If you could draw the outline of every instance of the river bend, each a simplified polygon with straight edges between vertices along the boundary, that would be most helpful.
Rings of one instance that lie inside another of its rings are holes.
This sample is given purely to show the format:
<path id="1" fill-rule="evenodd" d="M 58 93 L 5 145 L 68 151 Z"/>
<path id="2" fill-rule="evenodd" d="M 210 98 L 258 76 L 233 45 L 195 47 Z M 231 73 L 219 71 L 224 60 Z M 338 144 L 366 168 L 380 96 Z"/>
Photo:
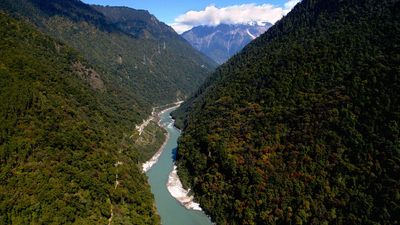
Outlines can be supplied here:
<path id="1" fill-rule="evenodd" d="M 188 210 L 183 206 L 176 199 L 172 197 L 167 188 L 168 177 L 173 169 L 173 164 L 175 157 L 177 146 L 177 140 L 181 133 L 173 126 L 173 122 L 169 115 L 173 109 L 166 112 L 160 116 L 162 119 L 160 123 L 168 130 L 170 137 L 165 147 L 156 164 L 152 166 L 150 170 L 145 173 L 149 176 L 148 181 L 151 186 L 151 192 L 154 194 L 156 203 L 157 210 L 161 217 L 161 221 L 163 225 L 210 225 L 212 224 L 209 218 L 201 211 Z"/>

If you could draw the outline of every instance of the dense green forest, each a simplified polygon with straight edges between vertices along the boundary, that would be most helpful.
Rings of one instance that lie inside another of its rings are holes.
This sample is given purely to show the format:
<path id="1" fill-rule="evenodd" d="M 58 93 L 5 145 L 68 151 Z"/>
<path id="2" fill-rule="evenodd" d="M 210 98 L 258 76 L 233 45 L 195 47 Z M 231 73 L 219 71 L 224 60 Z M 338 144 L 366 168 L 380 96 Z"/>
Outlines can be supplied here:
<path id="1" fill-rule="evenodd" d="M 219 65 L 217 63 L 207 56 L 193 48 L 189 42 L 175 32 L 171 27 L 160 21 L 147 11 L 145 10 L 137 10 L 126 7 L 115 7 L 95 5 L 90 5 L 95 9 L 102 13 L 114 23 L 119 28 L 127 33 L 132 35 L 137 38 L 152 40 L 157 44 L 160 49 L 167 48 L 179 55 L 193 59 L 204 67 L 212 71 Z"/>
<path id="2" fill-rule="evenodd" d="M 91 61 L 99 66 L 102 71 L 113 75 L 113 82 L 128 88 L 137 97 L 154 106 L 173 102 L 178 99 L 183 100 L 198 87 L 215 67 L 215 63 L 204 57 L 200 57 L 198 52 L 192 48 L 178 47 L 171 48 L 169 40 L 161 37 L 147 38 L 129 33 L 121 29 L 101 13 L 97 11 L 90 6 L 78 0 L 2 0 L 0 4 L 0 8 L 7 12 L 14 17 L 25 22 L 35 29 L 54 37 L 75 48 Z M 180 38 L 178 34 L 169 32 L 169 35 L 174 35 Z M 167 25 L 158 22 L 166 30 Z M 186 40 L 181 46 L 187 46 Z M 164 40 L 166 44 L 166 49 L 163 48 Z M 176 49 L 183 49 L 178 54 Z M 178 45 L 176 40 L 173 45 Z M 154 29 L 151 26 L 148 30 Z"/>
<path id="3" fill-rule="evenodd" d="M 184 129 L 179 141 L 177 155 L 178 173 L 186 187 L 190 187 L 202 208 L 219 224 L 398 224 L 400 209 L 400 103 L 399 99 L 400 81 L 400 6 L 399 0 L 302 0 L 290 13 L 215 71 L 189 100 L 184 103 L 174 114 Z"/>
<path id="4" fill-rule="evenodd" d="M 147 111 L 148 106 L 130 91 L 113 83 L 113 76 L 94 65 L 77 51 L 62 42 L 45 35 L 10 17 L 0 9 L 0 198 L 0 224 L 107 224 L 112 214 L 111 224 L 159 224 L 159 218 L 153 206 L 154 198 L 147 183 L 146 175 L 142 174 L 138 165 L 139 157 L 137 153 L 134 127 L 149 115 Z M 160 131 L 145 131 L 154 134 Z M 160 136 L 165 136 L 162 129 Z"/>
<path id="5" fill-rule="evenodd" d="M 134 149 L 138 154 L 139 158 L 139 162 L 143 163 L 147 161 L 152 158 L 154 154 L 158 151 L 163 144 L 166 139 L 166 137 L 167 131 L 159 126 L 156 121 L 150 121 L 150 122 L 144 129 L 142 134 L 140 136 L 137 132 L 130 138 L 135 141 Z"/>

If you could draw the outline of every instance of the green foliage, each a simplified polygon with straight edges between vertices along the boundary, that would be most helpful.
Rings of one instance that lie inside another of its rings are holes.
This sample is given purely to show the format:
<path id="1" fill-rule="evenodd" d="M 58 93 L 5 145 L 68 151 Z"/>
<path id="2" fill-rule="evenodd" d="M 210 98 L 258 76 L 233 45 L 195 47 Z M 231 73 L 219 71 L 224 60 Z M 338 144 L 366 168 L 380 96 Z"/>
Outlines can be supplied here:
<path id="1" fill-rule="evenodd" d="M 368 224 L 397 224 L 400 210 L 400 144 L 399 133 L 400 113 L 398 93 L 400 86 L 400 49 L 398 44 L 400 39 L 400 3 L 396 0 L 370 0 L 366 1 L 346 0 L 303 0 L 286 16 L 242 51 L 216 70 L 190 99 L 173 115 L 181 119 L 185 128 L 179 141 L 177 160 L 179 174 L 187 187 L 191 187 L 204 210 L 219 224 L 340 224 L 345 223 Z"/>
<path id="2" fill-rule="evenodd" d="M 158 125 L 155 121 L 151 121 L 144 129 L 141 135 L 137 133 L 129 137 L 130 140 L 135 142 L 133 144 L 137 153 L 139 158 L 139 162 L 143 163 L 151 159 L 153 155 L 157 152 L 166 140 L 167 131 L 163 128 Z"/>
<path id="3" fill-rule="evenodd" d="M 147 11 L 145 10 L 137 10 L 126 7 L 115 7 L 95 5 L 91 5 L 93 8 L 102 13 L 114 23 L 118 27 L 125 32 L 134 36 L 135 38 L 142 39 L 152 40 L 155 44 L 159 46 L 160 50 L 164 48 L 164 42 L 166 48 L 181 56 L 189 58 L 211 71 L 213 71 L 218 65 L 217 63 L 207 56 L 193 48 L 189 42 L 175 32 L 171 27 L 160 21 Z"/>
<path id="4" fill-rule="evenodd" d="M 193 51 L 189 44 L 170 38 L 159 37 L 150 39 L 126 33 L 115 25 L 106 17 L 88 5 L 76 0 L 5 0 L 0 2 L 0 7 L 16 18 L 25 22 L 31 26 L 66 43 L 79 51 L 92 62 L 98 65 L 102 71 L 114 75 L 109 79 L 114 85 L 121 86 L 135 95 L 135 99 L 139 99 L 147 104 L 156 105 L 164 104 L 173 102 L 177 99 L 184 99 L 196 89 L 214 67 L 208 60 Z M 166 48 L 162 49 L 164 41 L 166 41 Z M 178 54 L 176 49 L 183 49 Z M 159 52 L 157 46 L 161 47 Z M 174 33 L 175 37 L 179 35 Z M 174 45 L 172 49 L 170 44 Z"/>
<path id="5" fill-rule="evenodd" d="M 134 149 L 134 145 L 124 140 L 124 134 L 132 131 L 131 129 L 143 119 L 148 106 L 139 104 L 132 93 L 110 82 L 111 76 L 107 73 L 99 73 L 99 68 L 93 65 L 74 49 L 59 41 L 34 30 L 23 23 L 12 19 L 0 10 L 0 196 L 0 224 L 106 224 L 111 215 L 111 207 L 119 224 L 159 224 L 159 219 L 153 208 L 153 197 L 147 184 L 146 178 L 137 165 L 139 158 Z M 116 174 L 119 182 L 116 188 Z"/>

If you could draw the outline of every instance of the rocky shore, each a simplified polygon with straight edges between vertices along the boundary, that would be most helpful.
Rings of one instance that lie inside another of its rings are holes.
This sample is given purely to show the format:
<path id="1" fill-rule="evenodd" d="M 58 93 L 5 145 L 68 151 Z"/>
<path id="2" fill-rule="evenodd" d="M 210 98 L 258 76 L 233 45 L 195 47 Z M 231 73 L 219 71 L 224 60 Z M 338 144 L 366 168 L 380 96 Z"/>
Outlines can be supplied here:
<path id="1" fill-rule="evenodd" d="M 177 166 L 173 164 L 173 171 L 169 174 L 168 181 L 166 185 L 168 190 L 172 196 L 176 199 L 187 209 L 191 209 L 199 211 L 203 211 L 199 204 L 193 201 L 194 197 L 195 196 L 188 196 L 188 194 L 190 190 L 185 190 L 177 174 Z"/>
<path id="2" fill-rule="evenodd" d="M 169 173 L 168 180 L 166 186 L 172 197 L 173 197 L 179 202 L 187 209 L 189 210 L 191 209 L 199 211 L 203 211 L 199 204 L 193 201 L 194 196 L 188 196 L 189 190 L 185 190 L 177 174 L 177 166 L 173 164 L 173 170 Z M 153 165 L 157 163 L 159 158 L 162 153 L 165 146 L 169 140 L 170 136 L 168 132 L 166 139 L 164 143 L 156 154 L 148 161 L 142 165 L 142 171 L 145 172 L 149 171 Z M 179 105 L 166 109 L 158 113 L 158 118 L 162 114 L 172 109 L 179 107 Z M 167 128 L 171 128 L 174 124 L 170 124 Z M 161 124 L 160 124 L 164 129 L 168 129 Z"/>
<path id="3" fill-rule="evenodd" d="M 170 137 L 169 133 L 167 131 L 166 139 L 163 144 L 160 148 L 153 156 L 150 160 L 142 164 L 142 172 L 144 172 L 144 173 L 150 170 L 152 166 L 158 162 L 158 159 L 162 153 L 165 146 L 168 142 Z M 179 107 L 179 105 L 176 105 L 176 106 L 166 109 L 158 113 L 157 115 L 158 119 L 160 115 L 166 112 L 175 108 Z M 166 129 L 164 126 L 160 125 L 162 127 L 165 129 Z"/>

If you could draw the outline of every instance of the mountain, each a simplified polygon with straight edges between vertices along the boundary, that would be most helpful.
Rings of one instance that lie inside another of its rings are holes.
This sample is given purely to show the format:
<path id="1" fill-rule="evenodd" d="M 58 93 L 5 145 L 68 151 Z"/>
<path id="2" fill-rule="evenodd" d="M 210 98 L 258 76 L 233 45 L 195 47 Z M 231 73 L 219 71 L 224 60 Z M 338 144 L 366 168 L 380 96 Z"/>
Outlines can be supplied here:
<path id="1" fill-rule="evenodd" d="M 187 41 L 175 32 L 171 27 L 160 21 L 146 10 L 137 10 L 126 7 L 115 7 L 95 5 L 91 5 L 93 8 L 102 13 L 114 23 L 118 27 L 127 33 L 132 35 L 137 38 L 155 41 L 158 45 L 158 48 L 162 49 L 167 48 L 179 55 L 190 58 L 197 62 L 201 66 L 208 69 L 209 71 L 213 71 L 218 65 L 215 61 L 193 48 L 188 41 Z"/>
<path id="2" fill-rule="evenodd" d="M 193 57 L 189 54 L 180 54 L 169 48 L 169 44 L 165 39 L 167 48 L 163 48 L 164 40 L 143 38 L 129 34 L 119 28 L 105 16 L 88 5 L 76 0 L 58 0 L 54 1 L 46 0 L 5 0 L 0 2 L 0 7 L 11 15 L 37 29 L 64 42 L 78 50 L 92 62 L 100 66 L 103 71 L 114 75 L 114 79 L 132 91 L 138 98 L 153 106 L 165 104 L 184 99 L 199 86 L 202 81 L 208 76 L 213 67 L 208 60 L 200 57 Z M 149 106 L 149 115 L 151 110 Z"/>
<path id="3" fill-rule="evenodd" d="M 217 26 L 199 26 L 192 28 L 192 29 L 181 34 L 181 36 L 188 40 L 193 47 L 212 58 L 215 61 L 220 64 L 226 62 L 231 56 L 240 51 L 240 50 L 254 39 L 266 31 L 273 24 L 267 23 L 260 25 L 256 23 L 249 23 L 247 24 L 237 24 L 235 25 L 221 24 Z"/>
<path id="4" fill-rule="evenodd" d="M 138 103 L 134 94 L 120 85 L 113 84 L 113 76 L 88 60 L 75 49 L 60 41 L 44 34 L 11 17 L 0 10 L 0 197 L 0 224 L 108 224 L 110 220 L 115 224 L 159 224 L 160 220 L 153 205 L 154 198 L 147 183 L 147 177 L 141 171 L 138 165 L 139 157 L 136 150 L 134 139 L 129 136 L 136 134 L 132 128 L 144 118 L 147 106 Z"/>
<path id="5" fill-rule="evenodd" d="M 206 213 L 219 224 L 399 224 L 398 216 L 400 201 L 400 113 L 398 93 L 400 86 L 400 22 L 400 0 L 303 0 L 289 13 L 266 32 L 252 42 L 213 73 L 173 116 L 183 118 L 184 128 L 178 144 L 177 157 L 178 173 L 185 187 L 190 188 Z"/>
<path id="6" fill-rule="evenodd" d="M 160 220 L 154 205 L 154 197 L 150 191 L 146 175 L 141 172 L 139 163 L 148 160 L 165 140 L 165 131 L 151 121 L 141 134 L 134 128 L 151 115 L 152 107 L 186 98 L 209 74 L 215 63 L 198 53 L 185 41 L 193 53 L 173 50 L 168 39 L 165 40 L 166 48 L 162 46 L 164 40 L 131 34 L 120 28 L 101 13 L 78 0 L 0 0 L 0 215 L 0 224 L 159 224 Z M 151 34 L 153 27 L 146 27 Z"/>

